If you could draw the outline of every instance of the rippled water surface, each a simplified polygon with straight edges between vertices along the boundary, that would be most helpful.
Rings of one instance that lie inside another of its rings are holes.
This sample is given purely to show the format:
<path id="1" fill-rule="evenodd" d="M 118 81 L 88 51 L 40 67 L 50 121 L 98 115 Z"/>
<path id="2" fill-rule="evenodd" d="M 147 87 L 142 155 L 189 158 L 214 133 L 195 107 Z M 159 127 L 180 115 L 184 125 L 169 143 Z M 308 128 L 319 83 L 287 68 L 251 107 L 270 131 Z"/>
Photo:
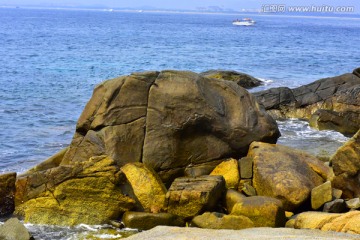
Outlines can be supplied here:
<path id="1" fill-rule="evenodd" d="M 231 24 L 232 20 L 241 16 L 205 14 L 126 13 L 122 12 L 9 9 L 0 9 L 0 122 L 2 128 L 0 132 L 0 173 L 10 171 L 22 172 L 45 159 L 70 143 L 78 117 L 89 98 L 95 85 L 106 79 L 137 71 L 171 69 L 179 69 L 200 72 L 212 69 L 230 69 L 244 72 L 265 80 L 267 84 L 257 90 L 280 86 L 296 87 L 324 77 L 333 76 L 351 71 L 360 66 L 359 55 L 360 20 L 353 18 L 303 18 L 267 16 L 261 15 L 253 16 L 258 24 L 253 27 L 236 27 Z M 283 135 L 278 142 L 318 154 L 322 149 L 331 153 L 347 139 L 340 134 L 327 131 L 320 132 L 310 129 L 306 123 L 298 120 L 290 120 L 278 123 Z M 65 233 L 72 230 L 46 228 L 50 235 L 38 239 L 70 239 Z M 40 226 L 34 226 L 35 232 L 46 234 Z"/>

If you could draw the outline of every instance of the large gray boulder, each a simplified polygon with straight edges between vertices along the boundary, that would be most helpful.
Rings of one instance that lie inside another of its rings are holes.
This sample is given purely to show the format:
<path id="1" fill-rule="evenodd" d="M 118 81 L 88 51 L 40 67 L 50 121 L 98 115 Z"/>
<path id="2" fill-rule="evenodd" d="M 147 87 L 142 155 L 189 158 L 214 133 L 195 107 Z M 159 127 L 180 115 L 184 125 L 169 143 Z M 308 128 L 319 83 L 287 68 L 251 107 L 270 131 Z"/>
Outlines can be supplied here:
<path id="1" fill-rule="evenodd" d="M 76 132 L 68 151 L 63 158 L 62 165 L 86 160 L 90 157 L 104 154 L 110 156 L 121 166 L 131 162 L 142 162 L 157 171 L 165 182 L 169 182 L 177 176 L 182 176 L 185 169 L 194 168 L 205 163 L 212 164 L 214 168 L 221 158 L 245 155 L 249 145 L 252 141 L 265 141 L 274 143 L 280 135 L 276 123 L 257 103 L 254 97 L 234 82 L 207 78 L 192 72 L 172 71 L 138 73 L 107 81 L 97 86 L 92 97 L 83 112 L 77 124 Z"/>

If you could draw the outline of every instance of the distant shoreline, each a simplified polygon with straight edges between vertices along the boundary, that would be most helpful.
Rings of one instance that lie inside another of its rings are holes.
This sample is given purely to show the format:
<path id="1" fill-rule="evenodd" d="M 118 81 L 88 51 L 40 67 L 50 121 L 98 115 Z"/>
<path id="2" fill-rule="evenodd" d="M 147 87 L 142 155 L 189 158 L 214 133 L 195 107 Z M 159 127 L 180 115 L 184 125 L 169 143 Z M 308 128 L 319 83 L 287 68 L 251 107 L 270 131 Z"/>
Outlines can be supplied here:
<path id="1" fill-rule="evenodd" d="M 281 14 L 279 13 L 275 14 L 263 13 L 259 10 L 258 12 L 224 12 L 200 11 L 194 10 L 170 10 L 152 9 L 148 10 L 144 9 L 124 9 L 100 8 L 62 7 L 57 7 L 35 6 L 14 6 L 0 6 L 0 9 L 15 9 L 52 10 L 77 11 L 88 11 L 116 13 L 116 12 L 139 13 L 155 13 L 178 14 L 197 14 L 214 15 L 245 16 L 256 16 L 279 17 L 307 18 L 320 18 L 339 19 L 337 18 L 345 19 L 349 19 L 360 20 L 360 13 L 338 14 L 315 15 L 307 14 Z"/>

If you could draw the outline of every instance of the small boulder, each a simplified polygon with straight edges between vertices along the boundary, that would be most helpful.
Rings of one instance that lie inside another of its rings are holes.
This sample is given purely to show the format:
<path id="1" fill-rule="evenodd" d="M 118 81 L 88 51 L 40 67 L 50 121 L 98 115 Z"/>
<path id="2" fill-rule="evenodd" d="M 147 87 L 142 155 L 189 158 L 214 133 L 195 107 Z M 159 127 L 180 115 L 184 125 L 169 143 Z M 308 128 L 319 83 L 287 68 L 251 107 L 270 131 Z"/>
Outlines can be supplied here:
<path id="1" fill-rule="evenodd" d="M 143 208 L 144 211 L 156 213 L 165 208 L 165 201 L 166 189 L 159 176 L 150 168 L 141 163 L 128 163 L 120 169 L 125 175 L 132 188 L 133 191 L 137 199 Z"/>
<path id="2" fill-rule="evenodd" d="M 262 85 L 263 83 L 262 81 L 251 76 L 247 74 L 238 72 L 237 71 L 223 70 L 210 70 L 205 72 L 201 73 L 201 75 L 209 78 L 221 79 L 236 82 L 238 85 L 247 89 L 253 88 Z"/>
<path id="3" fill-rule="evenodd" d="M 360 198 L 354 198 L 352 199 L 351 199 L 345 202 L 347 207 L 347 208 L 352 209 L 356 209 L 360 208 Z"/>
<path id="4" fill-rule="evenodd" d="M 335 199 L 335 200 L 328 202 L 324 204 L 323 212 L 334 213 L 341 213 L 346 212 L 346 204 L 344 200 L 342 199 Z"/>
<path id="5" fill-rule="evenodd" d="M 16 218 L 10 218 L 10 219 L 6 221 L 3 225 L 0 225 L 0 239 L 3 240 L 34 240 L 34 239 L 30 234 L 24 225 Z"/>
<path id="6" fill-rule="evenodd" d="M 237 189 L 240 179 L 239 172 L 238 161 L 234 159 L 228 159 L 219 164 L 210 174 L 211 175 L 218 175 L 223 176 L 226 184 L 226 188 L 228 189 L 233 188 L 233 189 Z"/>
<path id="7" fill-rule="evenodd" d="M 125 212 L 122 218 L 123 224 L 124 222 L 125 227 L 129 228 L 133 228 L 141 230 L 147 230 L 159 225 L 168 226 L 177 226 L 181 227 L 185 226 L 185 222 L 184 219 L 178 216 L 168 213 L 157 213 L 135 212 Z"/>
<path id="8" fill-rule="evenodd" d="M 195 178 L 188 178 L 184 177 L 175 179 L 167 193 L 166 196 L 168 212 L 185 218 L 191 218 L 202 213 L 206 211 L 210 211 L 214 210 L 217 204 L 226 188 L 225 187 L 225 182 L 223 176 L 203 176 Z"/>
<path id="9" fill-rule="evenodd" d="M 240 169 L 240 173 L 241 179 L 248 179 L 252 178 L 253 174 L 253 159 L 249 157 L 244 157 L 239 160 Z"/>
<path id="10" fill-rule="evenodd" d="M 331 182 L 329 181 L 326 182 L 316 187 L 311 190 L 311 205 L 312 209 L 316 210 L 320 208 L 321 206 L 327 202 L 330 202 L 332 199 L 332 191 Z"/>
<path id="11" fill-rule="evenodd" d="M 336 199 L 340 199 L 342 195 L 342 190 L 334 188 L 333 188 L 332 192 L 333 194 L 333 198 Z"/>
<path id="12" fill-rule="evenodd" d="M 197 227 L 201 228 L 216 229 L 232 229 L 237 230 L 254 227 L 254 224 L 248 217 L 244 216 L 228 215 L 220 213 L 214 212 L 211 213 L 209 212 L 204 213 L 204 214 L 194 217 L 191 222 L 191 225 Z"/>
<path id="13" fill-rule="evenodd" d="M 360 164 L 360 129 L 356 134 L 341 147 L 337 150 L 335 154 L 332 156 L 331 161 L 335 176 L 332 182 L 335 187 L 342 190 L 344 198 L 349 198 L 360 197 L 360 182 L 359 178 Z"/>
<path id="14" fill-rule="evenodd" d="M 285 212 L 282 205 L 281 201 L 274 198 L 261 196 L 256 196 L 252 197 L 248 197 L 242 198 L 236 203 L 234 205 L 230 214 L 232 215 L 245 216 L 249 218 L 254 222 L 255 227 L 284 227 L 286 222 Z"/>
<path id="15" fill-rule="evenodd" d="M 330 173 L 330 168 L 315 157 L 307 153 L 284 146 L 257 142 L 253 142 L 250 146 L 248 157 L 253 157 L 254 167 L 253 185 L 256 190 L 258 195 L 273 197 L 279 199 L 283 202 L 284 209 L 288 211 L 292 211 L 303 204 L 310 197 L 310 193 L 313 188 L 322 184 Z"/>
<path id="16" fill-rule="evenodd" d="M 15 187 L 16 177 L 16 173 L 6 173 L 8 174 L 4 174 L 0 175 L 0 217 L 9 215 L 13 213 L 15 209 L 15 203 L 14 201 L 16 188 Z"/>

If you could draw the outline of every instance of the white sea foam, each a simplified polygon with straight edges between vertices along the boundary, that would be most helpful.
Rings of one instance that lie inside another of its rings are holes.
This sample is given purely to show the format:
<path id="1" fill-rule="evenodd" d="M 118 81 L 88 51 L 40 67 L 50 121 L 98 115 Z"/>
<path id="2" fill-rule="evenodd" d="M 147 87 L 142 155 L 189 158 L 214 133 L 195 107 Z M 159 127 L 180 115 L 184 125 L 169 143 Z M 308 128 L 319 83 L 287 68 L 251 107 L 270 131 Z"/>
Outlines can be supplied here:
<path id="1" fill-rule="evenodd" d="M 115 235 L 107 234 L 94 234 L 93 236 L 97 238 L 104 239 L 116 239 L 122 237 L 122 235 L 120 234 Z"/>
<path id="2" fill-rule="evenodd" d="M 296 119 L 291 119 L 284 121 L 277 121 L 281 133 L 281 137 L 279 138 L 278 143 L 295 148 L 301 149 L 310 153 L 317 155 L 323 153 L 332 154 L 349 139 L 340 133 L 333 131 L 329 130 L 319 131 L 310 127 L 308 122 L 302 120 Z"/>
<path id="3" fill-rule="evenodd" d="M 262 78 L 256 78 L 260 80 L 264 83 L 265 86 L 268 85 L 272 84 L 274 81 L 274 80 Z"/>

